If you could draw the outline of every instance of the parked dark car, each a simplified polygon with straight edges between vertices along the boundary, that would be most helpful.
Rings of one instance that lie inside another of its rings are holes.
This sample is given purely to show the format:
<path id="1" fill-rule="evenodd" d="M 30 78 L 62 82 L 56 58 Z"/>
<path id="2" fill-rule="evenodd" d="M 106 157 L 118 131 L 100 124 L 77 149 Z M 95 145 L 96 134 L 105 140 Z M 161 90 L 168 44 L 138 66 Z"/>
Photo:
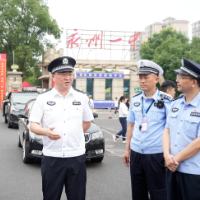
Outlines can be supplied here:
<path id="1" fill-rule="evenodd" d="M 18 125 L 18 115 L 20 111 L 23 111 L 26 104 L 30 99 L 36 99 L 39 94 L 36 92 L 13 92 L 9 95 L 9 99 L 5 103 L 5 111 L 4 115 L 5 119 L 5 123 L 8 123 L 8 128 L 17 127 Z"/>
<path id="2" fill-rule="evenodd" d="M 35 100 L 32 100 L 28 101 L 23 111 L 18 114 L 19 119 L 18 126 L 19 127 L 18 132 L 18 146 L 23 148 L 23 161 L 24 163 L 28 163 L 32 162 L 36 159 L 41 159 L 43 154 L 42 153 L 43 145 L 42 136 L 37 135 L 30 131 L 30 124 L 29 117 L 34 104 Z M 86 159 L 91 159 L 91 161 L 96 162 L 100 162 L 102 161 L 104 157 L 105 147 L 105 139 L 103 134 L 101 130 L 98 126 L 93 123 L 92 123 L 90 128 L 89 128 L 85 134 L 86 157 Z"/>

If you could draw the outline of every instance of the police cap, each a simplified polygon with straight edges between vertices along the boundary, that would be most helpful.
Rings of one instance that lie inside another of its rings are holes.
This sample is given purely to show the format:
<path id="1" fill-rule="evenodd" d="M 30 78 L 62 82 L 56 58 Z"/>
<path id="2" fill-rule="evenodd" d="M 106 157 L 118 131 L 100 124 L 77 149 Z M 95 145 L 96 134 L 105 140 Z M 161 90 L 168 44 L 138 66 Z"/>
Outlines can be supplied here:
<path id="1" fill-rule="evenodd" d="M 176 72 L 180 74 L 187 75 L 191 76 L 198 80 L 200 80 L 200 64 L 198 64 L 190 60 L 183 57 L 182 60 L 182 65 L 180 69 L 174 70 Z"/>
<path id="2" fill-rule="evenodd" d="M 72 58 L 67 56 L 62 56 L 64 57 L 59 57 L 54 60 L 50 63 L 48 67 L 48 71 L 52 73 L 52 74 L 56 72 L 72 71 L 74 71 L 74 67 L 76 63 L 75 59 Z"/>
<path id="3" fill-rule="evenodd" d="M 141 60 L 137 62 L 137 66 L 139 70 L 138 72 L 138 76 L 140 74 L 149 74 L 153 73 L 157 75 L 158 76 L 159 76 L 163 74 L 163 69 L 157 64 L 152 61 L 148 60 Z"/>

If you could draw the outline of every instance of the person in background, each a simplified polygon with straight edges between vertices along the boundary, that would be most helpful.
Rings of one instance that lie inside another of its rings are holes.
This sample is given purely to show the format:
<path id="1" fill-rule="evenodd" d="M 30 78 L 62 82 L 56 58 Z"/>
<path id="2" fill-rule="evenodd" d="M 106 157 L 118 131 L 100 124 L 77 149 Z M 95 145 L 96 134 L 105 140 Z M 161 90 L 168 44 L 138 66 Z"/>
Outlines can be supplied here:
<path id="1" fill-rule="evenodd" d="M 174 82 L 170 80 L 165 80 L 162 84 L 160 90 L 161 91 L 166 93 L 172 97 L 173 99 L 175 96 L 175 92 L 176 86 L 175 82 Z"/>
<path id="2" fill-rule="evenodd" d="M 112 107 L 115 103 L 115 112 L 113 113 L 117 114 L 118 110 L 118 108 L 119 102 L 117 97 L 115 97 L 114 103 L 110 106 Z"/>
<path id="3" fill-rule="evenodd" d="M 126 100 L 125 96 L 121 96 L 119 102 L 119 120 L 121 124 L 122 128 L 121 132 L 120 130 L 116 135 L 113 135 L 113 139 L 115 143 L 116 141 L 116 140 L 118 137 L 119 136 L 123 135 L 122 136 L 122 143 L 126 143 L 126 135 L 127 127 L 127 123 L 126 119 L 128 114 L 128 107 L 126 105 Z"/>
<path id="4" fill-rule="evenodd" d="M 128 108 L 128 110 L 130 106 L 130 102 L 127 96 L 126 98 L 126 105 Z"/>

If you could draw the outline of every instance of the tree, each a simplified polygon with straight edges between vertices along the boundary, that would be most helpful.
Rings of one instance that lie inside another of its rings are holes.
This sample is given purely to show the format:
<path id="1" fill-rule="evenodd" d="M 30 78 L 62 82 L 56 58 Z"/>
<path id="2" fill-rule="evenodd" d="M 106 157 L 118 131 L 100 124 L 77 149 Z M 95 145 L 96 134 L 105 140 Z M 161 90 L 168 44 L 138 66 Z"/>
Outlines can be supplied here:
<path id="1" fill-rule="evenodd" d="M 194 37 L 191 43 L 189 43 L 189 38 L 184 35 L 180 32 L 178 32 L 171 27 L 164 29 L 159 33 L 154 33 L 153 36 L 148 38 L 148 41 L 143 43 L 141 49 L 141 58 L 143 59 L 147 59 L 151 60 L 155 62 L 162 67 L 164 71 L 164 75 L 165 79 L 167 79 L 175 81 L 176 79 L 176 74 L 173 70 L 178 69 L 182 66 L 181 61 L 182 57 L 185 57 L 196 62 L 200 63 L 200 39 Z"/>
<path id="2" fill-rule="evenodd" d="M 49 13 L 48 6 L 46 5 L 46 1 L 42 0 L 0 0 L 0 52 L 7 53 L 7 64 L 9 71 L 12 64 L 12 56 L 13 50 L 15 53 L 15 61 L 19 66 L 19 70 L 24 73 L 24 77 L 28 76 L 27 72 L 30 73 L 34 71 L 34 69 L 31 71 L 26 68 L 29 67 L 37 69 L 38 63 L 38 57 L 42 55 L 45 49 L 52 48 L 56 47 L 51 41 L 47 39 L 47 36 L 52 36 L 56 39 L 59 39 L 62 31 L 59 27 L 55 19 L 52 19 Z M 33 73 L 29 75 L 37 75 Z"/>

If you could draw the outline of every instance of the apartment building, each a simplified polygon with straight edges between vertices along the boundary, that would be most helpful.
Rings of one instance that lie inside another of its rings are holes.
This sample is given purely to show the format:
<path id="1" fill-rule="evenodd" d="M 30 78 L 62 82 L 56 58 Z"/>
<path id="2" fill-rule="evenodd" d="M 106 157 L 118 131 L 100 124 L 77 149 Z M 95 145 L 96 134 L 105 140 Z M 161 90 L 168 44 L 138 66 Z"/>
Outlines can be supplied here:
<path id="1" fill-rule="evenodd" d="M 192 24 L 192 37 L 196 36 L 199 37 L 200 37 L 200 20 Z"/>
<path id="2" fill-rule="evenodd" d="M 155 32 L 159 33 L 163 28 L 166 28 L 170 26 L 177 31 L 181 31 L 184 35 L 188 36 L 188 27 L 189 21 L 185 20 L 176 20 L 176 19 L 172 17 L 169 17 L 165 19 L 164 18 L 163 23 L 159 22 L 156 22 L 150 25 L 145 28 L 146 35 L 146 39 L 149 39 L 147 38 L 153 36 L 154 31 Z"/>
<path id="3" fill-rule="evenodd" d="M 164 18 L 163 22 L 156 22 L 150 25 L 145 28 L 145 32 L 142 32 L 140 36 L 138 38 L 136 42 L 136 47 L 134 51 L 131 46 L 130 53 L 130 60 L 137 61 L 141 59 L 140 55 L 140 51 L 141 45 L 143 42 L 148 40 L 148 36 L 149 37 L 153 36 L 154 31 L 155 32 L 159 33 L 163 28 L 172 27 L 177 31 L 181 31 L 184 35 L 188 36 L 188 27 L 189 21 L 185 20 L 176 20 L 176 19 L 172 17 L 169 17 L 165 19 Z M 196 27 L 194 30 L 197 30 L 197 27 L 198 27 L 198 31 L 199 37 L 200 35 L 200 22 L 199 20 L 196 24 L 198 23 L 198 25 L 199 26 L 195 25 L 193 26 Z"/>

